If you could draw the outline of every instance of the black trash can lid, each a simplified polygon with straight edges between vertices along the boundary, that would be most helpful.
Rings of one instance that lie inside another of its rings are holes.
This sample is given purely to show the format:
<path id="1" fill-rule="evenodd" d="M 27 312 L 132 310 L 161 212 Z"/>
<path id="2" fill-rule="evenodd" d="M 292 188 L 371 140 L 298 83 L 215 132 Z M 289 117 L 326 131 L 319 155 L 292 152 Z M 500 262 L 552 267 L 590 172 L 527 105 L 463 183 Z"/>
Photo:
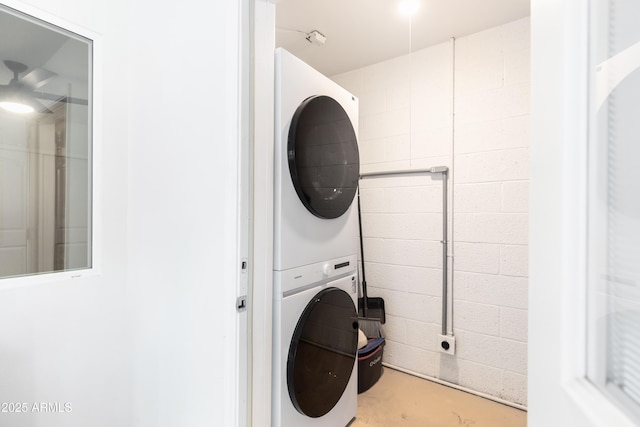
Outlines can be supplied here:
<path id="1" fill-rule="evenodd" d="M 369 338 L 367 345 L 364 347 L 358 350 L 358 356 L 361 357 L 366 355 L 376 350 L 379 346 L 384 345 L 385 341 L 385 339 L 381 337 L 370 339 Z"/>

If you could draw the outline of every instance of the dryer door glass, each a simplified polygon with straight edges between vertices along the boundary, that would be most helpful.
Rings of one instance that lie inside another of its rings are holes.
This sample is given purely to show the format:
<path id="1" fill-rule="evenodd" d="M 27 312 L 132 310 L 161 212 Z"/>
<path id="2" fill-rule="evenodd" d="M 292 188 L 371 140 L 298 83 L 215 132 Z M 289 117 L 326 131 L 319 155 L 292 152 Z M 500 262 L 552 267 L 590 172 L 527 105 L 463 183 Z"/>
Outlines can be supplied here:
<path id="1" fill-rule="evenodd" d="M 287 363 L 287 381 L 289 394 L 294 405 L 299 412 L 307 416 L 316 418 L 326 415 L 341 398 L 347 386 L 355 364 L 358 332 L 357 314 L 353 301 L 348 293 L 340 289 L 331 287 L 323 290 L 314 296 L 305 309 L 298 322 L 290 345 Z"/>
<path id="2" fill-rule="evenodd" d="M 356 135 L 349 117 L 340 104 L 329 96 L 314 96 L 305 100 L 297 109 L 292 119 L 288 137 L 288 162 L 293 183 L 300 200 L 310 212 L 321 218 L 334 219 L 345 213 L 350 207 L 357 189 L 359 177 L 359 156 Z"/>

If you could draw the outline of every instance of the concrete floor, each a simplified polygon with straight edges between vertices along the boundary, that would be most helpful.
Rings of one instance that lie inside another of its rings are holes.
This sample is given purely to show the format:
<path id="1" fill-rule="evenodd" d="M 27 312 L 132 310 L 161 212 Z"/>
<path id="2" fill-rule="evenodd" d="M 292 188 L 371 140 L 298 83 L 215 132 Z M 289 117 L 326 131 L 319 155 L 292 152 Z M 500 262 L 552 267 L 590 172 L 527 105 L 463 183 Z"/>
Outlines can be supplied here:
<path id="1" fill-rule="evenodd" d="M 393 427 L 397 426 L 434 427 L 523 427 L 527 425 L 526 412 L 512 407 L 429 381 L 385 367 L 382 376 L 374 386 L 358 396 L 358 409 L 356 419 L 349 427 Z"/>

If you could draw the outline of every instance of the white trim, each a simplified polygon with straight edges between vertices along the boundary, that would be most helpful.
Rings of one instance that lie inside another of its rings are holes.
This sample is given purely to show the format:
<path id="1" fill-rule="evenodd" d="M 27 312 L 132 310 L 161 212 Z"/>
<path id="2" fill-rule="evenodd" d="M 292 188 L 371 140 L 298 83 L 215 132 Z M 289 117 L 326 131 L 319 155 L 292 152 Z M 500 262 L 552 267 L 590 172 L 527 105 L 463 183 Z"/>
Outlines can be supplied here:
<path id="1" fill-rule="evenodd" d="M 531 187 L 529 351 L 529 423 L 532 427 L 576 425 L 588 427 L 631 426 L 630 421 L 587 378 L 587 275 L 589 264 L 587 257 L 588 203 L 587 171 L 588 161 L 588 136 L 590 122 L 588 73 L 590 68 L 589 55 L 593 48 L 589 43 L 589 2 L 574 0 L 559 2 L 552 0 L 536 0 L 532 5 L 532 102 Z"/>
<path id="2" fill-rule="evenodd" d="M 92 74 L 92 86 L 90 90 L 92 103 L 91 118 L 92 139 L 90 148 L 92 181 L 91 208 L 91 267 L 83 269 L 54 272 L 46 272 L 15 277 L 0 278 L 0 290 L 22 287 L 40 285 L 46 283 L 53 283 L 71 279 L 83 278 L 101 274 L 102 260 L 102 190 L 102 121 L 103 113 L 102 106 L 103 98 L 102 49 L 102 36 L 98 33 L 87 28 L 63 19 L 43 10 L 17 0 L 2 0 L 2 5 L 75 34 L 91 41 L 91 53 L 92 63 L 90 67 Z"/>
<path id="3" fill-rule="evenodd" d="M 237 235 L 238 239 L 238 250 L 237 261 L 238 281 L 236 294 L 237 298 L 246 298 L 249 291 L 249 274 L 247 268 L 242 268 L 243 262 L 248 262 L 249 256 L 251 234 L 250 213 L 251 206 L 250 197 L 251 186 L 250 181 L 252 176 L 250 170 L 251 162 L 250 153 L 252 92 L 250 79 L 251 71 L 251 12 L 252 0 L 239 0 L 238 5 L 238 26 L 237 37 L 239 41 L 238 70 L 239 70 L 238 103 L 239 148 L 238 153 L 238 184 L 239 215 Z M 237 356 L 238 361 L 236 375 L 238 384 L 237 409 L 237 427 L 249 427 L 251 408 L 251 349 L 250 313 L 246 308 L 237 312 Z"/>
<path id="4" fill-rule="evenodd" d="M 383 361 L 383 366 L 395 370 L 429 381 L 458 390 L 483 398 L 521 410 L 527 411 L 527 407 L 519 404 L 498 398 L 498 397 L 487 394 L 452 383 L 433 377 L 418 373 L 414 371 L 396 366 Z"/>
<path id="5" fill-rule="evenodd" d="M 609 427 L 607 426 L 624 427 L 636 427 L 636 424 L 629 419 L 625 414 L 608 399 L 591 383 L 585 379 L 577 379 L 565 385 L 565 390 L 577 405 L 592 421 L 596 426 Z"/>
<path id="6" fill-rule="evenodd" d="M 93 61 L 92 68 L 93 76 L 92 99 L 93 103 L 92 108 L 92 142 L 91 149 L 92 157 L 91 159 L 92 165 L 92 266 L 90 272 L 95 275 L 100 274 L 102 270 L 102 246 L 103 242 L 102 235 L 103 224 L 102 219 L 102 182 L 103 168 L 102 166 L 103 158 L 102 150 L 103 144 L 103 71 L 102 46 L 103 42 L 102 37 L 94 33 L 79 33 L 93 41 L 93 51 L 92 55 Z"/>
<path id="7" fill-rule="evenodd" d="M 603 337 L 606 332 L 603 325 L 598 325 L 597 317 L 594 313 L 606 314 L 606 305 L 603 300 L 596 297 L 597 284 L 591 281 L 597 277 L 598 272 L 605 271 L 606 255 L 606 248 L 598 247 L 598 243 L 605 241 L 606 228 L 602 225 L 606 223 L 606 206 L 598 201 L 596 186 L 606 187 L 606 182 L 598 183 L 595 172 L 603 166 L 607 168 L 606 161 L 607 154 L 606 147 L 598 146 L 596 134 L 597 124 L 596 118 L 602 102 L 598 99 L 601 95 L 603 73 L 597 69 L 595 54 L 590 59 L 588 66 L 594 72 L 589 77 L 590 104 L 588 114 L 592 119 L 589 124 L 588 147 L 589 153 L 586 165 L 589 173 L 585 178 L 587 183 L 588 203 L 587 208 L 589 215 L 586 233 L 589 237 L 587 244 L 588 268 L 587 273 L 588 289 L 587 312 L 587 329 L 592 338 Z M 600 344 L 600 339 L 589 339 L 587 350 L 587 366 L 586 373 L 589 378 L 596 383 L 604 385 L 605 381 L 606 348 Z M 608 23 L 608 3 L 600 2 L 596 5 L 591 2 L 590 20 L 601 19 Z M 589 39 L 589 49 L 597 52 L 599 43 L 606 45 L 608 41 L 596 40 L 597 26 L 595 22 L 590 22 L 591 33 Z M 600 176 L 607 176 L 606 171 L 601 171 Z"/>
<path id="8" fill-rule="evenodd" d="M 587 250 L 587 149 L 589 116 L 588 101 L 588 68 L 589 64 L 588 49 L 588 5 L 583 2 L 575 2 L 574 6 L 569 6 L 575 17 L 569 22 L 565 22 L 565 60 L 567 65 L 564 70 L 565 89 L 563 143 L 560 148 L 563 161 L 560 173 L 562 177 L 561 181 L 562 203 L 560 207 L 562 226 L 562 281 L 565 285 L 562 289 L 562 324 L 558 326 L 562 335 L 562 361 L 563 377 L 566 382 L 586 377 L 587 320 Z"/>
<path id="9" fill-rule="evenodd" d="M 250 286 L 249 307 L 251 314 L 251 403 L 250 426 L 271 426 L 272 369 L 272 352 L 273 238 L 274 122 L 274 88 L 275 6 L 271 0 L 254 0 L 253 21 L 253 91 L 253 143 L 251 155 L 253 160 L 252 217 L 253 227 L 250 265 L 252 278 Z"/>
<path id="10" fill-rule="evenodd" d="M 243 137 L 245 133 L 243 126 L 243 77 L 242 73 L 243 59 L 242 33 L 241 17 L 243 0 L 227 2 L 222 7 L 228 20 L 224 26 L 224 34 L 226 42 L 222 55 L 227 64 L 224 68 L 224 77 L 225 87 L 223 93 L 225 103 L 231 112 L 228 116 L 230 121 L 225 124 L 224 134 L 229 136 L 229 141 L 233 141 L 231 148 L 226 150 L 228 162 L 233 163 L 232 169 L 236 171 L 233 181 L 225 183 L 228 188 L 225 200 L 235 200 L 236 204 L 225 209 L 224 223 L 230 225 L 225 230 L 223 241 L 235 241 L 235 251 L 228 251 L 224 257 L 225 263 L 232 265 L 231 274 L 235 284 L 234 288 L 226 288 L 224 292 L 223 318 L 233 319 L 233 342 L 224 353 L 224 365 L 231 370 L 225 373 L 223 389 L 225 390 L 223 406 L 225 411 L 224 419 L 234 426 L 242 427 L 246 425 L 246 399 L 248 387 L 246 382 L 247 354 L 246 342 L 242 342 L 247 336 L 246 326 L 247 312 L 238 313 L 235 305 L 238 293 L 242 288 L 242 279 L 241 266 L 242 250 L 246 247 L 241 242 L 244 236 L 242 231 L 244 218 L 242 210 L 247 208 L 242 205 Z"/>

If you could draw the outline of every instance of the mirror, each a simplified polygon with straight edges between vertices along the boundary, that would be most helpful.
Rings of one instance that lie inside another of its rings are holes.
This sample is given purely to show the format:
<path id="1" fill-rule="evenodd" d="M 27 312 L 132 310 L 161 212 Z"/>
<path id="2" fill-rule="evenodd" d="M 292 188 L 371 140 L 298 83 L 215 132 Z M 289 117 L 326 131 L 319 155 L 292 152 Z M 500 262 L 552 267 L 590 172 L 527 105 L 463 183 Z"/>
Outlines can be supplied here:
<path id="1" fill-rule="evenodd" d="M 88 39 L 7 7 L 0 5 L 0 278 L 20 276 L 58 271 L 82 269 L 91 267 L 92 131 L 92 71 L 92 42 Z"/>

